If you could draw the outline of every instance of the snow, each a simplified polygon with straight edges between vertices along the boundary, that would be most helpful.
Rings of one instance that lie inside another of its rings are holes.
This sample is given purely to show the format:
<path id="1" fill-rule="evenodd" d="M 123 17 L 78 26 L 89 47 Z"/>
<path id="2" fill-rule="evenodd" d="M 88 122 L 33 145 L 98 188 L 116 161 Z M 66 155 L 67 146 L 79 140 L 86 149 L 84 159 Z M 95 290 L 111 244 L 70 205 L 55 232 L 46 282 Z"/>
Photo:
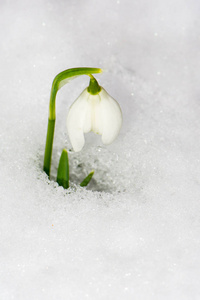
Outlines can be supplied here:
<path id="1" fill-rule="evenodd" d="M 200 289 L 199 283 L 200 269 L 200 203 L 199 198 L 200 188 L 199 119 L 200 109 L 199 100 L 200 34 L 199 13 L 200 5 L 198 1 L 121 0 L 47 1 L 3 0 L 0 4 L 0 32 L 1 38 L 0 57 L 1 65 L 0 74 L 1 89 L 0 131 L 0 300 L 20 299 L 43 300 L 87 299 L 106 300 L 131 299 L 144 300 L 199 299 Z M 78 66 L 101 67 L 105 73 L 95 76 L 103 87 L 119 102 L 123 112 L 123 127 L 117 140 L 110 146 L 102 145 L 101 138 L 92 134 L 87 134 L 85 148 L 79 153 L 73 153 L 66 132 L 66 116 L 70 105 L 88 84 L 89 80 L 86 76 L 74 80 L 60 90 L 57 97 L 57 116 L 51 182 L 42 171 L 43 158 L 48 116 L 48 107 L 51 84 L 55 75 L 65 69 Z M 64 146 L 69 149 L 71 181 L 71 188 L 66 191 L 55 183 L 56 170 L 60 154 Z M 87 189 L 77 186 L 92 169 L 96 169 L 94 179 Z"/>

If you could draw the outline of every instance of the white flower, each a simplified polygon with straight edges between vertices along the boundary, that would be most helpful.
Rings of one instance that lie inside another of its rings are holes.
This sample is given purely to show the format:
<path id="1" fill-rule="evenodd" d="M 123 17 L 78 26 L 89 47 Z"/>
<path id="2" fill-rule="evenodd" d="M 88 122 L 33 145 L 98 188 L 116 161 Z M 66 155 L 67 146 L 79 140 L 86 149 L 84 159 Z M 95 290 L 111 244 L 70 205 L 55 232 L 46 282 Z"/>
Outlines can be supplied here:
<path id="1" fill-rule="evenodd" d="M 109 144 L 113 142 L 118 135 L 122 124 L 122 113 L 119 104 L 101 87 L 99 94 L 94 95 L 88 92 L 88 88 L 87 87 L 72 105 L 69 110 L 67 117 L 67 128 L 70 140 L 74 151 L 78 152 L 83 148 L 85 141 L 84 137 L 84 133 L 89 133 L 87 132 L 93 131 L 94 133 L 102 135 L 102 140 L 103 144 Z"/>

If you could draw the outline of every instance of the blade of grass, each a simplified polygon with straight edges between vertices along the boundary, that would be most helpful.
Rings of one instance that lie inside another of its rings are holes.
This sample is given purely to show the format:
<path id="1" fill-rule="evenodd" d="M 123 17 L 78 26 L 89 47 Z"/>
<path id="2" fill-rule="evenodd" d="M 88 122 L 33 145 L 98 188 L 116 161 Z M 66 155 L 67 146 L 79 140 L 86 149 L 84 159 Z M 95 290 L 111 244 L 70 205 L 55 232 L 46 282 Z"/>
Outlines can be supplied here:
<path id="1" fill-rule="evenodd" d="M 66 149 L 63 149 L 60 159 L 57 174 L 57 183 L 61 186 L 66 189 L 69 188 L 69 166 L 68 157 L 68 153 Z"/>
<path id="2" fill-rule="evenodd" d="M 92 170 L 89 174 L 80 184 L 81 187 L 84 187 L 88 185 L 92 178 L 94 173 L 94 170 Z"/>

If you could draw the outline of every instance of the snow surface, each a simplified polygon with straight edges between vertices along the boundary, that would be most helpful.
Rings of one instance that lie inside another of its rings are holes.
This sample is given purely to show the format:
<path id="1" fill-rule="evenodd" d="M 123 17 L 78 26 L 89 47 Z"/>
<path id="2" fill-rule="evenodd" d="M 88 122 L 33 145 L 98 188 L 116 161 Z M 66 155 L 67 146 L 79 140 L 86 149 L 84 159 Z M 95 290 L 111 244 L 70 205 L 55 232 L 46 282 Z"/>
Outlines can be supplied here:
<path id="1" fill-rule="evenodd" d="M 0 83 L 1 97 L 0 126 L 0 299 L 59 300 L 83 299 L 99 300 L 200 299 L 200 167 L 199 135 L 200 123 L 200 86 L 199 81 L 200 59 L 200 2 L 196 0 L 140 0 L 87 0 L 81 1 L 65 0 L 1 0 L 0 5 Z M 88 133 L 86 139 L 86 145 L 81 153 L 69 152 L 71 172 L 71 188 L 66 192 L 53 181 L 62 147 L 71 148 L 66 132 L 65 123 L 68 108 L 89 82 L 86 76 L 74 80 L 60 90 L 57 99 L 57 116 L 51 182 L 42 171 L 44 147 L 46 134 L 50 88 L 54 76 L 65 69 L 79 66 L 102 67 L 106 72 L 96 76 L 100 83 L 120 104 L 123 111 L 124 122 L 120 135 L 114 143 L 107 147 L 102 145 L 100 137 Z M 78 187 L 79 182 L 93 167 L 95 171 L 94 179 L 87 189 Z"/>

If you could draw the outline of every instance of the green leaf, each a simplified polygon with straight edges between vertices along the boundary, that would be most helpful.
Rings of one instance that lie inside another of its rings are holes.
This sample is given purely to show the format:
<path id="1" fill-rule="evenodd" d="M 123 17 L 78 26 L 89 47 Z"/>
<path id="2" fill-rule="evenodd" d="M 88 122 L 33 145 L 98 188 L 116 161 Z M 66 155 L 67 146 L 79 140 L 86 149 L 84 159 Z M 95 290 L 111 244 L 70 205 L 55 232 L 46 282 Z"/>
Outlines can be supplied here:
<path id="1" fill-rule="evenodd" d="M 92 170 L 86 178 L 81 182 L 80 186 L 83 187 L 87 186 L 91 180 L 93 176 L 94 172 L 94 170 Z"/>
<path id="2" fill-rule="evenodd" d="M 69 188 L 69 166 L 68 157 L 68 153 L 66 149 L 63 149 L 60 159 L 57 174 L 57 183 L 61 186 L 66 189 Z"/>

